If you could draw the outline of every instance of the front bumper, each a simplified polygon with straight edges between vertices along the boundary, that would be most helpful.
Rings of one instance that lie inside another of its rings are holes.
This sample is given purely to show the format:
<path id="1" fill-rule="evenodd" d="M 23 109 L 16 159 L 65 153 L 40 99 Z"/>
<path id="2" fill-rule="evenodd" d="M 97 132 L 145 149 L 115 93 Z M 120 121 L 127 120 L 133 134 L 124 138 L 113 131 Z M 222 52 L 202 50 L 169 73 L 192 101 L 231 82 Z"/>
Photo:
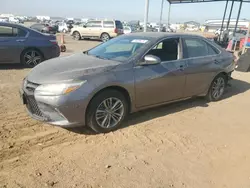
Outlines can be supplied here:
<path id="1" fill-rule="evenodd" d="M 22 87 L 19 92 L 21 99 L 23 103 L 26 107 L 28 114 L 34 119 L 50 124 L 66 128 L 69 128 L 83 126 L 85 125 L 85 114 L 87 103 L 87 101 L 81 100 L 81 102 L 72 100 L 69 100 L 68 96 L 35 96 L 33 91 L 27 87 Z"/>

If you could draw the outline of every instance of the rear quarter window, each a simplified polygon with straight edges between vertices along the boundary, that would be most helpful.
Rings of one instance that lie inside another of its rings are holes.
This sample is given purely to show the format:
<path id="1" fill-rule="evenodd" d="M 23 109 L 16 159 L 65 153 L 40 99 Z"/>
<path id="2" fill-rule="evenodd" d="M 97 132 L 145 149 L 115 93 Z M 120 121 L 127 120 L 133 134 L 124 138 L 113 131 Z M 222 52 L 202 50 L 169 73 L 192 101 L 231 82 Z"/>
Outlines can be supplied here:
<path id="1" fill-rule="evenodd" d="M 103 27 L 106 28 L 114 28 L 114 22 L 112 21 L 103 21 Z"/>
<path id="2" fill-rule="evenodd" d="M 13 34 L 16 36 L 21 37 L 25 37 L 27 35 L 27 31 L 26 31 L 23 29 L 17 28 L 13 28 Z"/>

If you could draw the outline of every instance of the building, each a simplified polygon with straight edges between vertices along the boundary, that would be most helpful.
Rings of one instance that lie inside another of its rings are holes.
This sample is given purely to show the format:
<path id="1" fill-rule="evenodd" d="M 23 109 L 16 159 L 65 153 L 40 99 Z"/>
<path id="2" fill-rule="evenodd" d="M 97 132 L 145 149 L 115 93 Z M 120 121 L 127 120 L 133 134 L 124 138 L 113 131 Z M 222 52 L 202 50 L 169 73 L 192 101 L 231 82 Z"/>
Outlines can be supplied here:
<path id="1" fill-rule="evenodd" d="M 1 19 L 2 18 L 6 18 L 13 17 L 15 16 L 12 14 L 0 14 Z"/>
<path id="2" fill-rule="evenodd" d="M 50 20 L 50 17 L 48 16 L 36 16 L 37 21 L 38 20 L 42 20 L 40 21 L 48 20 L 46 21 Z"/>
<path id="3" fill-rule="evenodd" d="M 212 32 L 216 30 L 221 28 L 222 23 L 222 19 L 213 19 L 209 20 L 206 20 L 204 26 L 206 26 L 207 31 Z M 250 20 L 244 19 L 240 19 L 238 23 L 237 29 L 238 28 L 248 28 L 249 22 Z M 234 28 L 236 24 L 236 19 L 230 19 L 229 28 L 230 29 L 234 29 Z M 227 25 L 228 21 L 228 19 L 225 19 L 223 25 L 224 29 Z"/>

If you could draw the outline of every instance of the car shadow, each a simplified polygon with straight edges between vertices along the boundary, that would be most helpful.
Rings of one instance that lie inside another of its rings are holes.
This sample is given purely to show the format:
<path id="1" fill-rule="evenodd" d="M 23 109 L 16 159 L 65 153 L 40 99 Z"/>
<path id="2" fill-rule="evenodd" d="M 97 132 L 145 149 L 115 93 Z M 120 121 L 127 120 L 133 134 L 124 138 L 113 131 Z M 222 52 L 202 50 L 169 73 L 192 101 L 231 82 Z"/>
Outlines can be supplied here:
<path id="1" fill-rule="evenodd" d="M 15 69 L 24 69 L 29 68 L 20 63 L 10 64 L 4 63 L 0 65 L 0 70 L 4 70 Z"/>
<path id="2" fill-rule="evenodd" d="M 168 115 L 178 112 L 196 107 L 204 107 L 204 108 L 209 106 L 209 103 L 202 97 L 195 97 L 197 98 L 193 98 L 183 101 L 169 104 L 158 107 L 156 107 L 131 114 L 130 114 L 119 129 L 122 129 L 131 126 L 157 118 Z M 238 80 L 232 80 L 231 83 L 227 89 L 222 100 L 225 100 L 229 98 L 245 92 L 250 89 L 250 83 L 244 81 Z M 96 134 L 90 128 L 86 127 L 80 127 L 78 128 L 69 129 L 67 130 L 72 131 L 79 134 L 94 135 Z"/>

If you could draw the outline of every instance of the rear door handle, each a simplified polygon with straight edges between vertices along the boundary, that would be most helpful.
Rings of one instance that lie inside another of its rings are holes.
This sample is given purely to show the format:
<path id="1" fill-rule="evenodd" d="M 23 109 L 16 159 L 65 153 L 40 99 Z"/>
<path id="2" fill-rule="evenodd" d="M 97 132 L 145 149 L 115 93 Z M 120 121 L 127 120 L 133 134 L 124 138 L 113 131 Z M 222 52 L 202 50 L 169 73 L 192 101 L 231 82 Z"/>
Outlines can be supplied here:
<path id="1" fill-rule="evenodd" d="M 24 42 L 26 40 L 22 39 L 17 39 L 16 42 Z"/>
<path id="2" fill-rule="evenodd" d="M 179 66 L 181 71 L 183 71 L 186 67 L 186 65 L 181 65 Z"/>
<path id="3" fill-rule="evenodd" d="M 219 64 L 219 61 L 215 60 L 214 61 L 215 64 Z"/>

